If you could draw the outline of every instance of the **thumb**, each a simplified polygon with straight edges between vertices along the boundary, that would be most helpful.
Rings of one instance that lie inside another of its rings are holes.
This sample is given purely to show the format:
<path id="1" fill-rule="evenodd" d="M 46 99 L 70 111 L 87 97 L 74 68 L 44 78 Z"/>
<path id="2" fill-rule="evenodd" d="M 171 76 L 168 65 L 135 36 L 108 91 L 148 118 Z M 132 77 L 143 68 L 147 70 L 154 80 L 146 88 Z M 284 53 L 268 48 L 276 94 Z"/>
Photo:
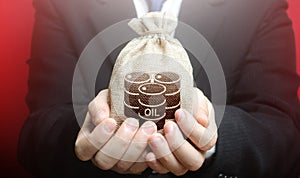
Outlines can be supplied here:
<path id="1" fill-rule="evenodd" d="M 194 88 L 194 93 L 193 91 L 194 98 L 193 96 L 192 114 L 199 124 L 200 124 L 205 127 L 208 127 L 209 123 L 208 114 L 209 116 L 209 106 L 208 106 L 210 101 L 209 101 L 200 89 L 196 88 Z"/>
<path id="2" fill-rule="evenodd" d="M 110 110 L 108 102 L 108 89 L 106 89 L 101 91 L 100 91 L 96 97 L 90 102 L 88 107 L 88 111 L 94 124 L 96 126 L 101 123 L 104 119 L 109 118 L 110 112 Z"/>

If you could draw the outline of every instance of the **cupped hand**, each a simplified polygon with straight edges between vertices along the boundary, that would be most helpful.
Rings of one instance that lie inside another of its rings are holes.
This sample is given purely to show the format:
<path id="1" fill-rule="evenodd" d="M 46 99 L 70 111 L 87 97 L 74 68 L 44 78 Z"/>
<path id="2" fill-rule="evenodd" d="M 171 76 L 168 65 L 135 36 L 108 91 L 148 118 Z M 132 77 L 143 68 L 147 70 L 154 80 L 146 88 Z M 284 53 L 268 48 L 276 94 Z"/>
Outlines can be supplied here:
<path id="1" fill-rule="evenodd" d="M 155 123 L 149 121 L 144 123 L 140 128 L 138 120 L 131 118 L 126 119 L 119 128 L 117 128 L 116 121 L 108 116 L 110 116 L 110 109 L 107 101 L 108 95 L 108 90 L 102 90 L 89 105 L 87 114 L 83 125 L 78 135 L 75 145 L 75 152 L 78 158 L 83 161 L 91 160 L 98 167 L 103 170 L 111 170 L 123 174 L 139 174 L 145 170 L 148 166 L 145 162 L 144 158 L 147 153 L 147 141 L 149 137 L 157 131 Z"/>
<path id="2" fill-rule="evenodd" d="M 165 136 L 158 133 L 151 135 L 148 141 L 152 152 L 149 152 L 146 156 L 146 160 L 150 168 L 159 173 L 164 174 L 170 172 L 178 176 L 183 175 L 188 171 L 195 171 L 201 168 L 202 165 L 205 160 L 206 151 L 212 148 L 216 144 L 217 138 L 217 128 L 214 116 L 214 111 L 212 105 L 199 89 L 195 88 L 194 93 L 196 98 L 193 103 L 193 113 L 191 114 L 185 110 L 181 109 L 176 111 L 175 116 L 176 123 L 172 121 L 167 121 L 164 127 Z"/>

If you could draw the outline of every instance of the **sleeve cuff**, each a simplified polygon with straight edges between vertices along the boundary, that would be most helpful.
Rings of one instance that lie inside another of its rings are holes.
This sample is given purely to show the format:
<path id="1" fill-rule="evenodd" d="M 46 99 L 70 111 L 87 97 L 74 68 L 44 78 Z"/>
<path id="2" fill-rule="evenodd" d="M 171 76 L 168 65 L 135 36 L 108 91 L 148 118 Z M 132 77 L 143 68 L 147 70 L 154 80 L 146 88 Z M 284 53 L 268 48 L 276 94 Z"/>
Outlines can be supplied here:
<path id="1" fill-rule="evenodd" d="M 211 149 L 206 152 L 205 158 L 207 159 L 211 157 L 215 152 L 216 150 L 216 146 L 213 146 Z"/>

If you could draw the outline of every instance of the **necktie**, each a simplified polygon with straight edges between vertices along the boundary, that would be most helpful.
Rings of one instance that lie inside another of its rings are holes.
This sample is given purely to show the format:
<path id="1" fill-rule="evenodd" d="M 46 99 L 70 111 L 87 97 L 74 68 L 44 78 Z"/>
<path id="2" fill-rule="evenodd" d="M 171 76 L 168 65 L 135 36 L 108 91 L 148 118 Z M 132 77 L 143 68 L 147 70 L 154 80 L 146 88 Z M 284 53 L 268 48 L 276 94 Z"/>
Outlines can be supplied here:
<path id="1" fill-rule="evenodd" d="M 164 2 L 166 1 L 164 0 L 151 0 L 151 9 L 149 10 L 154 11 L 160 11 Z"/>

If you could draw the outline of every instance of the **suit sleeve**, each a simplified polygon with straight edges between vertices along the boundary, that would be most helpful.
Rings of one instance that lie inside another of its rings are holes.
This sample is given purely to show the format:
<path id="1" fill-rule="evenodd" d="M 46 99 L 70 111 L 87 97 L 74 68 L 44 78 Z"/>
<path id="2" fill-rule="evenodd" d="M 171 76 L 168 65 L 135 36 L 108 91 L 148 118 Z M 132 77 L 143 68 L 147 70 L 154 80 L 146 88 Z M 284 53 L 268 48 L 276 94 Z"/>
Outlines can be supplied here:
<path id="1" fill-rule="evenodd" d="M 299 173 L 300 148 L 299 123 L 299 113 L 300 109 L 297 94 L 297 90 L 299 86 L 299 78 L 296 71 L 296 65 L 294 35 L 292 29 L 292 25 L 286 13 L 287 6 L 286 2 L 280 1 L 273 2 L 272 6 L 264 17 L 254 37 L 248 52 L 241 67 L 240 77 L 236 86 L 231 100 L 226 107 L 225 114 L 220 126 L 216 153 L 213 159 L 200 172 L 208 177 L 216 177 L 221 174 L 225 175 L 241 177 L 296 177 Z"/>
<path id="2" fill-rule="evenodd" d="M 33 34 L 31 56 L 28 61 L 29 69 L 28 92 L 26 100 L 30 113 L 21 131 L 19 140 L 18 153 L 19 162 L 36 177 L 98 177 L 101 173 L 100 169 L 96 168 L 90 161 L 86 162 L 79 161 L 74 152 L 74 145 L 78 132 L 80 128 L 78 124 L 73 110 L 72 101 L 72 79 L 74 70 L 79 56 L 72 44 L 63 23 L 56 12 L 55 7 L 47 0 L 35 0 L 34 5 L 36 10 L 35 17 L 35 22 Z M 105 171 L 106 175 L 111 173 Z"/>

